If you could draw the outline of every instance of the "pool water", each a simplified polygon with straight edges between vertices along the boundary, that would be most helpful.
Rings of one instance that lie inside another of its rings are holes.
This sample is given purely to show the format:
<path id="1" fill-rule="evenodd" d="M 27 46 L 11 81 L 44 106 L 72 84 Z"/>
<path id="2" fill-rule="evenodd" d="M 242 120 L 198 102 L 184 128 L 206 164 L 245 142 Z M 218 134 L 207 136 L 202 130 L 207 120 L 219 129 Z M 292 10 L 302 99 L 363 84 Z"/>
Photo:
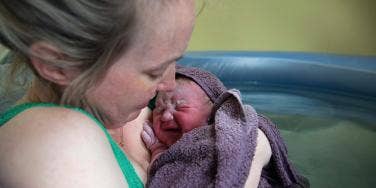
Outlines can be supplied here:
<path id="1" fill-rule="evenodd" d="M 348 94 L 332 93 L 329 91 L 316 91 L 305 88 L 281 87 L 274 87 L 257 86 L 249 84 L 224 83 L 230 88 L 237 88 L 241 91 L 243 102 L 252 105 L 258 112 L 266 115 L 276 123 L 288 147 L 289 154 L 289 158 L 301 174 L 308 178 L 312 187 L 337 187 L 341 188 L 352 187 L 375 187 L 376 183 L 376 137 L 376 100 L 373 98 L 354 96 Z"/>

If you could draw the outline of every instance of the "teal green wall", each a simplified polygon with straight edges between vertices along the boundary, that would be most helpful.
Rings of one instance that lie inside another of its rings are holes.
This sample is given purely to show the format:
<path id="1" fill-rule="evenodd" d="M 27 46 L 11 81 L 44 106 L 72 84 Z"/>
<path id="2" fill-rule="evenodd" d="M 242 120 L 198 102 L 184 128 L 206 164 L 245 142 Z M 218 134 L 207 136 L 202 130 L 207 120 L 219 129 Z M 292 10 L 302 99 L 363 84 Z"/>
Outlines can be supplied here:
<path id="1" fill-rule="evenodd" d="M 324 52 L 344 54 L 376 55 L 376 0 L 200 0 L 206 2 L 205 8 L 197 18 L 196 25 L 189 48 L 189 50 L 242 50 L 293 51 Z M 197 3 L 199 7 L 201 3 Z"/>

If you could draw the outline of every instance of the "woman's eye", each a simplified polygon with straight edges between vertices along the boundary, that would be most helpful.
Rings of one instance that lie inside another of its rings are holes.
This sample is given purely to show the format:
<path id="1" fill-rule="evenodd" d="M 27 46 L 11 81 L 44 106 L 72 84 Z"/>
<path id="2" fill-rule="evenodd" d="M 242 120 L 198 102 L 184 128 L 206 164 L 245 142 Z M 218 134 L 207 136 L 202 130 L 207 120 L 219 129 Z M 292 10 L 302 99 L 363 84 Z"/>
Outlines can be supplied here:
<path id="1" fill-rule="evenodd" d="M 163 70 L 159 70 L 157 71 L 152 71 L 148 73 L 148 76 L 152 79 L 158 79 L 162 78 L 163 74 L 164 76 L 165 71 Z"/>
<path id="2" fill-rule="evenodd" d="M 161 75 L 159 74 L 148 74 L 148 76 L 152 79 L 157 79 L 161 77 Z"/>

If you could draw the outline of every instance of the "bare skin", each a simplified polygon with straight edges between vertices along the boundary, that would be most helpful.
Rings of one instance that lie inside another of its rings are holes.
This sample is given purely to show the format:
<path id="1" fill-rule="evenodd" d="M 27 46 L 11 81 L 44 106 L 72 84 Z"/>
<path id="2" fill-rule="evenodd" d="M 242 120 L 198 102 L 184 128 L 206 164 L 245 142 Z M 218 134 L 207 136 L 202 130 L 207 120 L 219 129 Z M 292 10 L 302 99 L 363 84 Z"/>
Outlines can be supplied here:
<path id="1" fill-rule="evenodd" d="M 121 187 L 127 185 L 113 155 L 109 144 L 100 128 L 93 121 L 82 114 L 67 109 L 59 108 L 33 108 L 22 113 L 1 127 L 0 136 L 1 145 L 0 146 L 1 157 L 0 166 L 1 187 Z M 106 179 L 103 181 L 96 181 L 92 178 Z M 97 169 L 101 169 L 101 172 L 96 172 Z M 23 125 L 28 122 L 27 126 Z"/>
<path id="2" fill-rule="evenodd" d="M 149 165 L 150 158 L 150 154 L 148 149 L 144 146 L 143 142 L 139 136 L 143 130 L 141 125 L 151 116 L 151 110 L 148 108 L 144 108 L 138 117 L 134 120 L 128 123 L 124 126 L 120 128 L 116 129 L 110 129 L 108 130 L 112 137 L 119 145 L 132 163 L 138 174 L 141 178 L 144 183 L 147 179 L 147 169 Z"/>
<path id="3" fill-rule="evenodd" d="M 97 126 L 93 120 L 78 112 L 62 108 L 45 108 L 41 107 L 27 110 L 19 114 L 1 127 L 0 136 L 0 187 L 37 187 L 41 188 L 54 187 L 127 187 L 128 185 L 118 165 L 104 132 Z M 144 146 L 138 133 L 142 130 L 142 123 L 147 117 L 147 111 L 142 111 L 146 106 L 148 101 L 159 91 L 171 91 L 175 85 L 175 61 L 182 55 L 186 48 L 192 31 L 194 20 L 194 0 L 179 0 L 172 3 L 169 8 L 162 12 L 150 11 L 148 17 L 144 19 L 140 29 L 141 34 L 136 37 L 134 45 L 111 66 L 101 83 L 91 89 L 88 95 L 88 100 L 95 104 L 106 116 L 105 127 L 111 129 L 121 129 L 124 134 L 125 153 L 133 164 L 139 176 L 146 181 L 146 170 L 150 157 L 146 154 Z M 48 67 L 37 58 L 31 57 L 31 62 L 38 73 L 51 81 L 58 80 L 62 88 L 71 81 L 73 73 L 69 70 L 55 69 Z M 45 49 L 44 43 L 36 43 L 32 49 Z M 52 54 L 47 54 L 54 58 Z"/>
<path id="4" fill-rule="evenodd" d="M 153 111 L 153 123 L 147 122 L 144 125 L 144 129 L 141 134 L 144 142 L 151 153 L 151 163 L 180 138 L 183 134 L 188 132 L 195 128 L 205 125 L 212 110 L 213 104 L 203 90 L 196 84 L 194 82 L 187 79 L 177 79 L 177 85 L 174 91 L 158 94 L 156 101 L 156 107 Z M 258 130 L 257 143 L 248 178 L 244 187 L 257 187 L 261 176 L 262 168 L 267 165 L 271 157 L 271 150 L 269 142 L 264 133 L 259 128 Z"/>

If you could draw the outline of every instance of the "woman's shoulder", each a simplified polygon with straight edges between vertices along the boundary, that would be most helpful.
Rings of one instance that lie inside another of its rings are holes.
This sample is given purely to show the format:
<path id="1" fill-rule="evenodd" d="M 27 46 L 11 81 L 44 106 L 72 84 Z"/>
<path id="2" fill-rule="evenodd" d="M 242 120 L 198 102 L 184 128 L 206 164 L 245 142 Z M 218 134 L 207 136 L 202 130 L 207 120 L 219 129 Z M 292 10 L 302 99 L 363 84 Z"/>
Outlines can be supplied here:
<path id="1" fill-rule="evenodd" d="M 106 135 L 96 123 L 93 119 L 83 113 L 72 109 L 60 107 L 47 107 L 42 106 L 38 107 L 29 108 L 17 114 L 12 118 L 0 127 L 0 151 L 5 146 L 9 145 L 9 147 L 24 146 L 25 144 L 31 147 L 41 146 L 55 148 L 54 144 L 58 145 L 61 144 L 78 144 L 79 142 L 83 142 L 82 138 L 91 139 L 106 141 Z"/>
<path id="2" fill-rule="evenodd" d="M 34 106 L 34 107 L 18 110 L 20 112 L 15 112 L 13 117 L 10 118 L 1 128 L 18 129 L 29 129 L 34 130 L 34 128 L 39 127 L 34 131 L 52 130 L 57 129 L 62 130 L 66 130 L 73 129 L 77 131 L 85 129 L 96 129 L 100 130 L 94 119 L 89 116 L 85 111 L 76 109 L 57 106 Z"/>
<path id="3" fill-rule="evenodd" d="M 41 187 L 49 187 L 57 185 L 64 187 L 70 187 L 69 182 L 79 182 L 85 185 L 103 185 L 104 187 L 125 184 L 123 175 L 114 157 L 109 143 L 105 134 L 93 119 L 83 113 L 72 109 L 57 107 L 35 107 L 26 110 L 20 113 L 3 125 L 0 132 L 0 153 L 2 153 L 0 160 L 0 183 L 15 183 L 10 181 L 17 180 L 20 186 L 28 184 L 36 185 L 42 182 L 46 184 Z M 102 175 L 107 178 L 109 174 L 114 177 L 107 181 L 97 176 Z M 31 174 L 30 169 L 34 169 Z"/>

